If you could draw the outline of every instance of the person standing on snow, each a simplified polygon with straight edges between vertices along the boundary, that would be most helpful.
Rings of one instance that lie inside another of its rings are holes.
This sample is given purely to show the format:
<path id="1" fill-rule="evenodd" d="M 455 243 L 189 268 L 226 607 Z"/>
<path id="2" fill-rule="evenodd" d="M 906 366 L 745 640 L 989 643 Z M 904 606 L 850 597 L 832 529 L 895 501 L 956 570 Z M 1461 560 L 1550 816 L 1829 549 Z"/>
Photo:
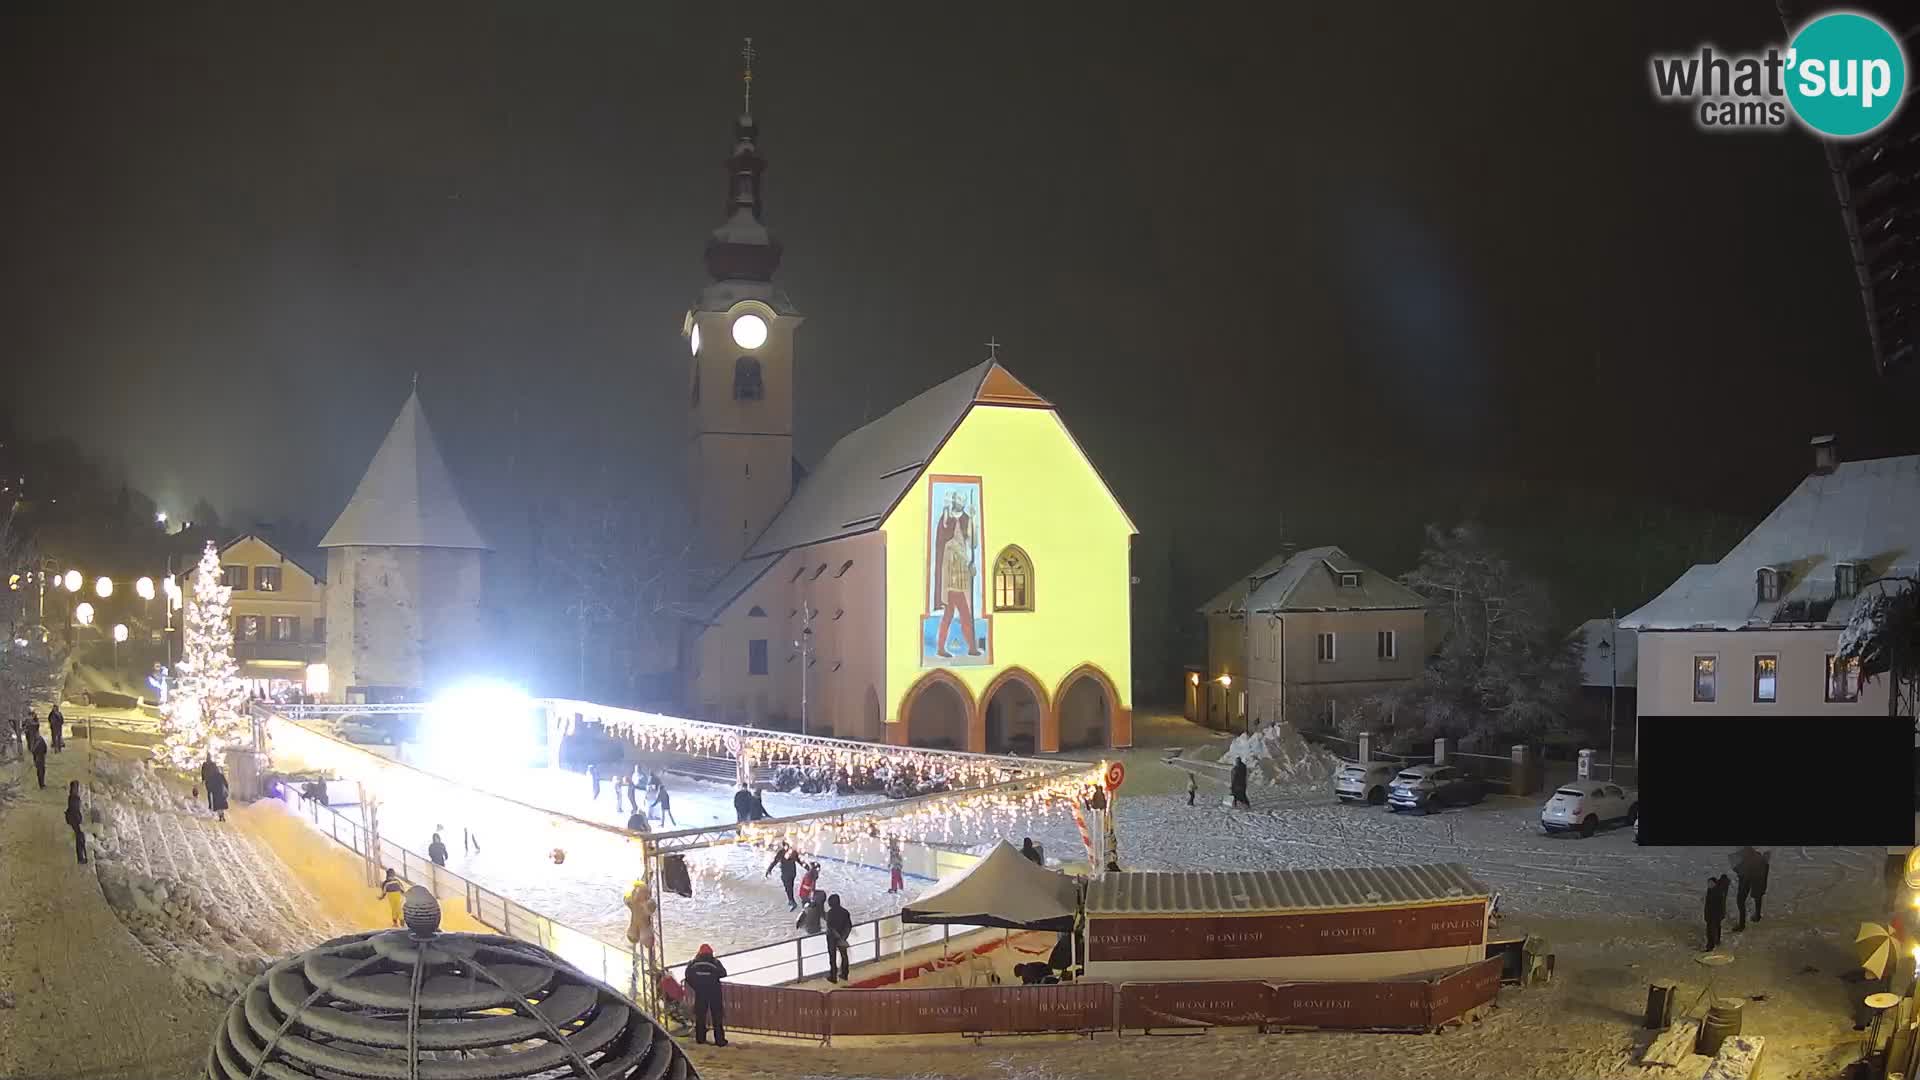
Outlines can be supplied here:
<path id="1" fill-rule="evenodd" d="M 1753 921 L 1760 921 L 1764 896 L 1767 889 L 1770 866 L 1770 854 L 1748 847 L 1744 847 L 1733 856 L 1734 869 L 1737 880 L 1738 919 L 1735 928 L 1736 932 L 1745 930 L 1747 922 L 1747 901 L 1750 895 L 1753 900 Z"/>
<path id="2" fill-rule="evenodd" d="M 1250 801 L 1247 794 L 1248 778 L 1248 768 L 1243 758 L 1236 757 L 1231 776 L 1231 792 L 1233 805 L 1237 807 L 1244 806 L 1251 809 Z"/>
<path id="3" fill-rule="evenodd" d="M 226 812 L 229 806 L 229 790 L 227 778 L 217 766 L 213 766 L 207 785 L 207 793 L 210 809 L 215 812 L 218 820 L 224 822 Z"/>
<path id="4" fill-rule="evenodd" d="M 671 810 L 671 799 L 669 791 L 663 779 L 656 777 L 651 802 L 651 807 L 657 810 L 657 821 L 662 824 L 671 824 L 677 827 L 677 822 L 673 817 Z"/>
<path id="5" fill-rule="evenodd" d="M 695 999 L 693 1007 L 696 1044 L 705 1045 L 708 1025 L 711 1019 L 715 1046 L 722 1047 L 729 1045 L 725 1035 L 722 981 L 727 975 L 725 967 L 715 956 L 711 945 L 702 944 L 699 948 L 696 958 L 687 965 L 683 980 Z"/>
<path id="6" fill-rule="evenodd" d="M 433 864 L 440 867 L 447 866 L 448 850 L 440 831 L 444 826 L 436 825 L 428 847 L 429 857 Z"/>
<path id="7" fill-rule="evenodd" d="M 825 919 L 829 964 L 829 982 L 850 981 L 850 938 L 853 925 L 850 912 L 841 905 L 841 898 L 837 893 L 827 897 L 827 910 Z"/>
<path id="8" fill-rule="evenodd" d="M 800 855 L 797 849 L 783 841 L 762 877 L 770 875 L 775 868 L 779 869 L 783 888 L 789 901 L 789 911 L 796 910 L 795 883 L 800 868 Z"/>
<path id="9" fill-rule="evenodd" d="M 211 797 L 214 786 L 214 777 L 218 771 L 209 754 L 204 759 L 199 771 L 201 779 L 201 789 L 207 792 L 209 801 L 209 809 L 212 810 Z"/>
<path id="10" fill-rule="evenodd" d="M 392 868 L 386 868 L 385 877 L 379 888 L 379 892 L 386 902 L 390 915 L 391 926 L 398 927 L 403 923 L 404 896 L 406 889 L 406 885 Z"/>
<path id="11" fill-rule="evenodd" d="M 36 730 L 31 733 L 29 740 L 29 748 L 33 761 L 39 788 L 44 790 L 46 786 L 45 780 L 47 743 Z"/>
<path id="12" fill-rule="evenodd" d="M 1709 952 L 1718 948 L 1726 915 L 1726 901 L 1731 882 L 1727 875 L 1723 874 L 1710 879 L 1705 899 L 1704 912 L 1706 924 L 1707 943 L 1706 948 Z"/>
<path id="13" fill-rule="evenodd" d="M 898 838 L 889 838 L 887 846 L 888 850 L 887 860 L 890 877 L 890 885 L 888 890 L 889 894 L 897 894 L 903 891 L 903 872 L 904 868 L 903 857 Z"/>
<path id="14" fill-rule="evenodd" d="M 51 708 L 48 718 L 51 740 L 51 745 L 54 752 L 60 752 L 64 747 L 64 736 L 65 718 L 57 704 Z"/>
<path id="15" fill-rule="evenodd" d="M 81 800 L 78 780 L 70 781 L 69 791 L 65 813 L 65 820 L 73 831 L 76 854 L 78 864 L 85 865 L 88 861 L 83 823 Z"/>

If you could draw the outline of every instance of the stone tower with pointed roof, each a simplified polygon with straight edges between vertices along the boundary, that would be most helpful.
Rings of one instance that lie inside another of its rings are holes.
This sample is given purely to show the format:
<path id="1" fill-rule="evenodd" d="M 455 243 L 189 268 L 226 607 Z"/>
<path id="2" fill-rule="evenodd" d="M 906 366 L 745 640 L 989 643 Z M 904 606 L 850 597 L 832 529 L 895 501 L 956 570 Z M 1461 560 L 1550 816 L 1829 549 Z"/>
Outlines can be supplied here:
<path id="1" fill-rule="evenodd" d="M 328 571 L 327 613 L 329 630 L 326 655 L 332 696 L 340 700 L 375 702 L 416 697 L 461 673 L 461 664 L 478 640 L 485 554 L 490 548 L 460 500 L 415 392 L 409 396 L 351 499 L 322 540 Z"/>
<path id="2" fill-rule="evenodd" d="M 733 150 L 727 161 L 728 191 L 724 223 L 710 234 L 704 257 L 709 280 L 683 321 L 682 334 L 691 355 L 689 389 L 690 416 L 686 484 L 687 504 L 702 558 L 721 568 L 739 558 L 785 503 L 793 491 L 793 338 L 803 318 L 772 280 L 781 260 L 781 246 L 765 226 L 762 181 L 766 163 L 756 147 L 760 131 L 750 111 L 750 95 L 735 125 Z M 747 86 L 751 88 L 751 50 L 748 46 Z"/>

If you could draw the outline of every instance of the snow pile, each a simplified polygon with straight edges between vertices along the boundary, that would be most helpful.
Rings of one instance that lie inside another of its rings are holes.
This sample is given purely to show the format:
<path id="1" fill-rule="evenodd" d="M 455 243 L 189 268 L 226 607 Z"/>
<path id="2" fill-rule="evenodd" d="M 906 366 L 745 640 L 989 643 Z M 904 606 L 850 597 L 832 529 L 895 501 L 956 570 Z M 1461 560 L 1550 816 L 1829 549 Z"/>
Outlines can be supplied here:
<path id="1" fill-rule="evenodd" d="M 1266 725 L 1253 732 L 1237 736 L 1221 756 L 1221 763 L 1231 766 L 1236 758 L 1245 759 L 1252 773 L 1261 777 L 1270 785 L 1295 785 L 1327 781 L 1341 763 L 1336 755 L 1307 743 L 1290 723 L 1282 721 Z"/>
<path id="2" fill-rule="evenodd" d="M 172 968 L 179 977 L 225 999 L 237 996 L 270 962 L 273 954 L 231 923 L 210 902 L 205 892 L 189 883 L 128 870 L 122 863 L 103 863 L 98 872 L 103 894 L 136 938 Z M 278 952 L 283 942 L 271 946 Z"/>
<path id="3" fill-rule="evenodd" d="M 1701 1080 L 1746 1080 L 1757 1073 L 1765 1042 L 1764 1036 L 1731 1036 L 1723 1042 L 1718 1052 L 1703 1076 Z"/>

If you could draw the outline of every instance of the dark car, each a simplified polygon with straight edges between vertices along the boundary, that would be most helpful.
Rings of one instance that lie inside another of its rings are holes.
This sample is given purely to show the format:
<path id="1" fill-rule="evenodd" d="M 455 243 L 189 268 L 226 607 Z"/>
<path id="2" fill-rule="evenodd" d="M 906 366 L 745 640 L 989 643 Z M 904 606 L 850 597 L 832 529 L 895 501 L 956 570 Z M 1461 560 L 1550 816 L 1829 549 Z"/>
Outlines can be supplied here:
<path id="1" fill-rule="evenodd" d="M 1387 806 L 1390 813 L 1405 809 L 1425 812 L 1447 806 L 1461 806 L 1481 802 L 1486 793 L 1485 784 L 1454 766 L 1429 764 L 1412 767 L 1399 773 L 1388 787 Z"/>

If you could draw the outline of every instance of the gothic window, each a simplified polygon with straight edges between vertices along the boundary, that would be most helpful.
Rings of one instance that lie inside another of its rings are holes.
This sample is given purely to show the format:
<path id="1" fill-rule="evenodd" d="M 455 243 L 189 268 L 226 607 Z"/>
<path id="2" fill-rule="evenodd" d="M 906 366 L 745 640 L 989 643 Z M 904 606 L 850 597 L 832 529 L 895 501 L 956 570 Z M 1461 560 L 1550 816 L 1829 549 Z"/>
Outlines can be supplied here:
<path id="1" fill-rule="evenodd" d="M 1010 546 L 1001 552 L 995 562 L 994 579 L 994 610 L 999 611 L 1032 611 L 1034 607 L 1034 578 L 1031 560 L 1022 549 Z"/>
<path id="2" fill-rule="evenodd" d="M 736 400 L 761 400 L 763 396 L 763 386 L 761 364 L 757 359 L 749 356 L 741 356 L 736 361 L 734 379 L 733 395 Z"/>

